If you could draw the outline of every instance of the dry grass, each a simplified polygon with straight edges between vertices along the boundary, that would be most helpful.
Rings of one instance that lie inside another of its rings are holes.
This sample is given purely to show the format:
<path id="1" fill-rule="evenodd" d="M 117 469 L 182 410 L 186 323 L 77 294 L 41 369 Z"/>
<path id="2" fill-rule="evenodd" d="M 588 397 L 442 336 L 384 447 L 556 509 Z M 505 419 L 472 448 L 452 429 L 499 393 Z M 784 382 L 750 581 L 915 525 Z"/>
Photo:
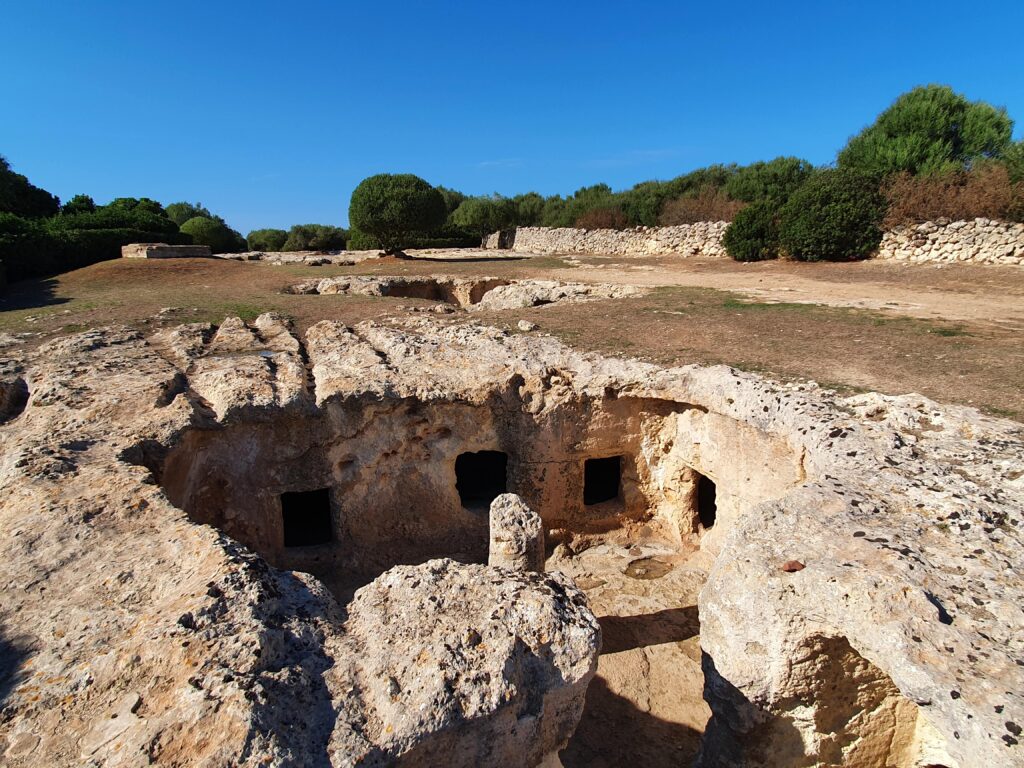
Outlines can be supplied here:
<path id="1" fill-rule="evenodd" d="M 353 296 L 300 296 L 281 292 L 302 277 L 342 274 L 444 274 L 600 281 L 612 277 L 613 264 L 620 260 L 625 267 L 630 279 L 656 289 L 647 297 L 501 312 L 448 315 L 454 321 L 471 319 L 512 328 L 523 318 L 580 348 L 653 360 L 664 364 L 723 363 L 785 379 L 806 377 L 850 390 L 869 389 L 891 393 L 918 392 L 942 401 L 971 404 L 1004 416 L 1024 418 L 1024 345 L 1018 328 L 994 322 L 920 320 L 895 314 L 794 302 L 769 303 L 732 291 L 674 285 L 681 275 L 735 288 L 738 276 L 752 286 L 785 285 L 812 275 L 821 282 L 820 298 L 805 294 L 800 297 L 824 302 L 828 288 L 868 292 L 919 291 L 940 295 L 949 306 L 970 300 L 987 305 L 987 297 L 1024 295 L 1024 269 L 967 267 L 951 269 L 899 268 L 883 263 L 806 265 L 780 262 L 748 267 L 726 260 L 632 259 L 585 259 L 591 265 L 573 269 L 555 258 L 485 261 L 368 261 L 353 267 L 285 267 L 217 260 L 109 261 L 57 277 L 15 284 L 0 299 L 0 332 L 33 334 L 26 343 L 0 352 L 16 354 L 51 337 L 118 322 L 144 330 L 191 321 L 219 322 L 226 315 L 252 316 L 273 309 L 292 317 L 299 332 L 323 318 L 351 324 L 403 312 L 399 307 L 430 304 L 424 301 Z"/>
<path id="2" fill-rule="evenodd" d="M 1019 220 L 1024 217 L 1024 182 L 1012 184 L 1004 166 L 996 164 L 988 164 L 972 171 L 938 175 L 912 176 L 907 173 L 897 174 L 890 179 L 884 191 L 890 204 L 883 225 L 887 229 L 904 224 L 919 223 L 939 219 L 966 220 L 980 217 L 1005 220 Z"/>
<path id="3" fill-rule="evenodd" d="M 659 218 L 659 225 L 670 226 L 695 223 L 705 221 L 732 221 L 735 216 L 746 204 L 742 202 L 729 199 L 721 190 L 705 188 L 695 197 L 685 197 L 667 201 Z"/>

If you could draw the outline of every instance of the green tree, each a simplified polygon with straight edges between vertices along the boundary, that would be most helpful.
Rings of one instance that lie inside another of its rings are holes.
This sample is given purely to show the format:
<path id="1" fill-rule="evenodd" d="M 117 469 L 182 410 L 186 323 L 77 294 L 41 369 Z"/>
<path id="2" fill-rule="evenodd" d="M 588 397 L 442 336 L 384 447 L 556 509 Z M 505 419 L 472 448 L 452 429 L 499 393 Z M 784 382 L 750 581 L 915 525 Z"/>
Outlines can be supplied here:
<path id="1" fill-rule="evenodd" d="M 724 189 L 729 198 L 749 203 L 766 201 L 778 206 L 783 205 L 790 195 L 811 177 L 814 171 L 812 164 L 805 160 L 794 157 L 779 157 L 767 162 L 757 162 L 739 168 L 726 181 Z"/>
<path id="2" fill-rule="evenodd" d="M 166 216 L 180 226 L 190 219 L 197 217 L 203 217 L 223 221 L 220 217 L 215 216 L 200 203 L 176 202 L 166 206 Z"/>
<path id="3" fill-rule="evenodd" d="M 530 227 L 540 225 L 544 207 L 544 198 L 535 191 L 523 194 L 517 195 L 511 199 L 516 209 L 515 226 Z"/>
<path id="4" fill-rule="evenodd" d="M 281 249 L 285 251 L 298 251 L 313 250 L 318 251 L 341 250 L 345 248 L 348 234 L 344 229 L 328 225 L 308 224 L 306 225 L 295 225 L 291 227 Z"/>
<path id="5" fill-rule="evenodd" d="M 1024 183 L 1024 138 L 1010 145 L 1003 153 L 1002 160 L 1006 167 L 1008 172 L 1009 178 L 1012 183 Z"/>
<path id="6" fill-rule="evenodd" d="M 852 138 L 838 156 L 839 168 L 886 175 L 902 171 L 913 174 L 946 172 L 968 168 L 977 160 L 999 156 L 1009 147 L 1013 123 L 1003 108 L 998 108 L 981 101 L 971 102 L 947 86 L 930 85 L 918 87 L 902 95 L 888 108 L 879 115 L 874 123 Z"/>
<path id="7" fill-rule="evenodd" d="M 60 209 L 60 202 L 58 198 L 46 191 L 31 184 L 26 177 L 13 171 L 5 158 L 0 155 L 0 212 L 5 212 L 28 218 L 44 217 L 56 215 Z"/>
<path id="8" fill-rule="evenodd" d="M 379 174 L 363 180 L 352 193 L 348 217 L 353 227 L 377 239 L 387 254 L 400 254 L 402 248 L 409 247 L 416 236 L 425 236 L 442 227 L 446 217 L 445 200 L 441 193 L 424 180 L 412 174 Z"/>
<path id="9" fill-rule="evenodd" d="M 200 245 L 207 245 L 215 253 L 230 253 L 244 251 L 247 246 L 246 241 L 235 231 L 222 222 L 211 218 L 199 216 L 188 220 L 181 225 L 180 232 L 191 236 L 194 243 Z"/>
<path id="10" fill-rule="evenodd" d="M 450 223 L 457 228 L 481 238 L 493 232 L 508 228 L 514 223 L 516 216 L 516 205 L 509 199 L 496 195 L 489 197 L 472 197 L 463 201 L 451 216 Z"/>
<path id="11" fill-rule="evenodd" d="M 74 196 L 62 205 L 61 212 L 66 215 L 81 213 L 91 213 L 96 211 L 97 207 L 92 197 L 84 194 L 79 194 Z"/>
<path id="12" fill-rule="evenodd" d="M 441 186 L 437 186 L 436 188 L 443 198 L 445 203 L 446 215 L 451 216 L 454 212 L 468 197 L 468 196 L 459 191 Z"/>
<path id="13" fill-rule="evenodd" d="M 251 231 L 246 238 L 249 249 L 253 251 L 263 251 L 274 252 L 281 251 L 288 237 L 288 233 L 282 229 L 277 229 L 268 228 Z"/>
<path id="14" fill-rule="evenodd" d="M 779 213 L 779 240 L 783 249 L 794 258 L 807 261 L 828 260 L 838 261 L 865 258 L 879 245 L 882 233 L 880 225 L 886 212 L 886 201 L 880 191 L 877 176 L 847 169 L 828 169 L 817 173 L 790 197 Z"/>
<path id="15" fill-rule="evenodd" d="M 115 198 L 105 207 L 114 208 L 118 208 L 131 211 L 142 211 L 166 218 L 167 214 L 162 205 L 157 201 L 147 198 Z"/>

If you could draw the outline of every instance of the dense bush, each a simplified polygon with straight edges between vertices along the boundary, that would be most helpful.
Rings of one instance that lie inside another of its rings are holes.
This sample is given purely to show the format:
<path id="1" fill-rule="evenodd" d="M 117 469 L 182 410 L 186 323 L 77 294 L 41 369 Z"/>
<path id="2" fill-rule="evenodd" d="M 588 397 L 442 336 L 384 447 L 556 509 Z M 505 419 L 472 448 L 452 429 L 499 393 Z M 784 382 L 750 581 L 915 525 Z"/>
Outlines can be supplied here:
<path id="1" fill-rule="evenodd" d="M 904 172 L 890 177 L 885 186 L 888 209 L 883 225 L 888 228 L 904 224 L 930 221 L 941 218 L 960 220 L 982 217 L 1005 220 L 1020 220 L 1024 212 L 1024 181 L 1012 183 L 1006 166 L 993 162 L 987 162 L 974 170 L 915 176 Z"/>
<path id="2" fill-rule="evenodd" d="M 730 257 L 738 261 L 757 261 L 777 258 L 779 249 L 778 207 L 768 200 L 761 200 L 747 206 L 738 212 L 724 233 L 723 243 Z"/>
<path id="3" fill-rule="evenodd" d="M 287 239 L 288 234 L 285 230 L 268 228 L 251 231 L 246 238 L 248 247 L 252 251 L 265 251 L 272 252 L 281 251 Z"/>
<path id="4" fill-rule="evenodd" d="M 9 163 L 4 157 L 0 156 L 0 211 L 28 218 L 52 216 L 60 211 L 60 203 L 57 197 L 31 184 L 26 177 L 11 170 Z"/>
<path id="5" fill-rule="evenodd" d="M 67 213 L 45 220 L 50 229 L 69 230 L 120 229 L 131 229 L 148 232 L 150 241 L 160 241 L 163 236 L 175 234 L 179 231 L 178 226 L 165 217 L 153 213 L 149 207 L 128 207 L 108 205 L 97 208 L 91 212 Z"/>
<path id="6" fill-rule="evenodd" d="M 287 237 L 281 249 L 285 251 L 322 251 L 341 250 L 345 249 L 348 236 L 348 232 L 344 229 L 329 225 L 307 224 L 307 225 L 293 225 L 288 232 Z"/>
<path id="7" fill-rule="evenodd" d="M 199 216 L 188 220 L 181 225 L 180 229 L 181 233 L 190 235 L 194 244 L 209 246 L 213 253 L 232 253 L 245 251 L 247 247 L 246 241 L 239 234 L 220 221 L 205 217 Z"/>
<path id="8" fill-rule="evenodd" d="M 427 236 L 441 227 L 446 219 L 446 207 L 444 198 L 440 192 L 422 179 L 412 174 L 379 174 L 363 180 L 352 193 L 349 212 L 350 221 L 352 226 L 376 238 L 387 253 L 395 253 L 410 246 L 413 238 Z"/>
<path id="9" fill-rule="evenodd" d="M 666 202 L 657 222 L 663 226 L 670 226 L 694 223 L 704 221 L 732 221 L 739 212 L 745 207 L 746 203 L 730 199 L 721 189 L 709 187 L 701 191 L 694 197 L 682 197 Z"/>
<path id="10" fill-rule="evenodd" d="M 515 210 L 515 218 L 513 222 L 515 226 L 528 227 L 537 226 L 541 223 L 545 201 L 544 197 L 534 192 L 516 195 L 512 200 Z"/>
<path id="11" fill-rule="evenodd" d="M 779 157 L 767 162 L 756 162 L 738 169 L 727 179 L 724 190 L 728 198 L 749 203 L 764 201 L 780 206 L 801 186 L 810 178 L 815 169 L 808 161 L 793 157 Z"/>
<path id="12" fill-rule="evenodd" d="M 591 209 L 577 217 L 573 224 L 574 227 L 584 229 L 612 229 L 621 230 L 629 227 L 629 222 L 626 216 L 618 206 Z"/>
<path id="13" fill-rule="evenodd" d="M 192 242 L 190 237 L 176 232 L 157 232 L 129 227 L 93 227 L 86 229 L 66 228 L 63 216 L 49 219 L 27 219 L 0 212 L 0 259 L 4 262 L 8 280 L 17 280 L 79 268 L 101 261 L 120 257 L 121 246 L 131 243 L 159 241 L 174 244 L 187 244 Z"/>
<path id="14" fill-rule="evenodd" d="M 354 227 L 350 227 L 347 245 L 347 249 L 355 251 L 358 250 L 378 250 L 382 247 L 380 242 L 377 238 Z"/>
<path id="15" fill-rule="evenodd" d="M 852 138 L 838 156 L 838 167 L 883 175 L 904 171 L 912 174 L 927 173 L 940 173 L 965 169 L 978 160 L 997 157 L 1010 147 L 1012 122 L 1004 110 L 982 102 L 971 102 L 947 86 L 930 85 L 916 88 L 902 95 L 888 108 L 880 114 L 874 123 Z"/>
<path id="16" fill-rule="evenodd" d="M 474 236 L 478 240 L 487 234 L 513 226 L 516 222 L 517 210 L 515 203 L 510 199 L 498 196 L 474 197 L 466 198 L 451 215 L 448 222 L 452 228 Z"/>
<path id="17" fill-rule="evenodd" d="M 1001 159 L 1007 170 L 1009 178 L 1012 183 L 1024 182 L 1024 138 L 1009 146 L 1004 152 Z"/>
<path id="18" fill-rule="evenodd" d="M 142 213 L 147 213 L 167 219 L 167 213 L 161 204 L 154 200 L 147 198 L 115 198 L 104 208 L 120 209 Z"/>
<path id="19" fill-rule="evenodd" d="M 886 208 L 885 200 L 880 192 L 878 179 L 873 175 L 850 170 L 828 169 L 817 173 L 792 195 L 779 213 L 779 241 L 783 250 L 794 258 L 807 261 L 828 260 L 846 260 L 866 258 L 879 244 L 882 234 L 880 227 Z"/>
<path id="20" fill-rule="evenodd" d="M 91 213 L 96 211 L 97 207 L 92 197 L 84 194 L 79 194 L 74 196 L 61 206 L 61 213 L 66 215 L 82 213 Z"/>
<path id="21" fill-rule="evenodd" d="M 213 214 L 199 203 L 178 202 L 166 205 L 166 216 L 172 221 L 180 226 L 190 219 L 197 217 L 203 217 L 223 221 Z"/>

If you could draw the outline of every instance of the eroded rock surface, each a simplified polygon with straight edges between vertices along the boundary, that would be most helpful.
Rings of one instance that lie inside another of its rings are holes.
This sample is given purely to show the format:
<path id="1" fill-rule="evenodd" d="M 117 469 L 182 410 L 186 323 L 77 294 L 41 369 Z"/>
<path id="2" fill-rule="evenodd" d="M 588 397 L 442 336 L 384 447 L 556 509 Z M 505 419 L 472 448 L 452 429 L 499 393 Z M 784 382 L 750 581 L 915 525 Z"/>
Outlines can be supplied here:
<path id="1" fill-rule="evenodd" d="M 544 571 L 544 539 L 543 524 L 540 517 L 526 505 L 520 497 L 514 494 L 502 494 L 491 503 L 489 512 L 490 536 L 488 563 L 493 566 L 499 566 L 521 571 Z"/>
<path id="2" fill-rule="evenodd" d="M 519 309 L 562 302 L 575 303 L 597 299 L 620 298 L 645 294 L 646 290 L 637 286 L 605 284 L 591 284 L 542 280 L 512 280 L 497 278 L 468 278 L 437 276 L 343 276 L 302 281 L 291 287 L 291 292 L 302 294 L 350 294 L 412 298 L 437 301 L 470 310 L 494 310 Z"/>
<path id="3" fill-rule="evenodd" d="M 391 569 L 436 558 L 483 562 L 488 542 L 487 513 L 460 499 L 455 464 L 464 453 L 505 453 L 507 487 L 539 514 L 562 560 L 571 563 L 610 534 L 697 547 L 709 572 L 699 600 L 701 665 L 712 718 L 701 754 L 705 765 L 1019 765 L 1024 707 L 1024 640 L 1020 631 L 1024 433 L 1018 424 L 915 397 L 843 397 L 809 386 L 782 386 L 723 367 L 669 368 L 575 353 L 553 340 L 422 320 L 356 326 L 320 322 L 298 340 L 282 319 L 268 314 L 255 322 L 183 326 L 147 339 L 127 329 L 96 330 L 54 341 L 4 370 L 29 395 L 0 428 L 0 585 L 0 752 L 9 765 L 387 764 L 443 749 L 483 764 L 529 739 L 538 749 L 519 752 L 522 766 L 563 743 L 593 659 L 594 625 L 570 584 L 553 575 L 517 574 L 447 561 Z M 653 611 L 685 609 L 664 601 L 653 586 L 680 570 L 669 556 L 643 547 L 624 567 Z M 318 499 L 326 536 L 311 545 L 287 544 L 286 494 Z M 454 678 L 438 688 L 404 652 L 427 648 Z M 622 645 L 643 664 L 666 654 Z M 607 611 L 624 612 L 615 595 L 594 592 Z M 606 683 L 622 694 L 632 688 L 609 667 Z M 494 752 L 478 752 L 483 733 Z"/>
<path id="4" fill-rule="evenodd" d="M 397 566 L 357 592 L 350 609 L 346 640 L 352 647 L 350 666 L 334 672 L 359 693 L 357 704 L 358 717 L 341 718 L 329 748 L 336 764 L 423 766 L 427 765 L 488 766 L 535 765 L 565 745 L 579 721 L 587 686 L 595 670 L 601 632 L 580 591 L 565 577 L 435 560 L 420 566 Z"/>

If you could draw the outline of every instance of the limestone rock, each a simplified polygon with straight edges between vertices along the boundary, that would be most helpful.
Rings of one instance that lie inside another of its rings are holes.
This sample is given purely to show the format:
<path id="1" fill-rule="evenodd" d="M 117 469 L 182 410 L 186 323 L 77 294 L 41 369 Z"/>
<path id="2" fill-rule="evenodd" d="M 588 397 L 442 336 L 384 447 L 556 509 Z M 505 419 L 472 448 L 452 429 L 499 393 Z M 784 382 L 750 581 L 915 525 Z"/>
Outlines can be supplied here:
<path id="1" fill-rule="evenodd" d="M 537 574 L 436 560 L 417 566 L 397 566 L 357 592 L 346 627 L 353 663 L 345 678 L 359 691 L 366 724 L 356 729 L 352 720 L 341 720 L 328 747 L 342 765 L 533 766 L 566 744 L 581 715 L 587 686 L 596 669 L 601 632 L 580 591 L 561 574 Z"/>
<path id="2" fill-rule="evenodd" d="M 507 568 L 513 570 L 542 572 L 544 568 L 544 534 L 541 518 L 526 505 L 518 495 L 507 493 L 499 496 L 491 503 L 489 513 L 490 526 L 489 565 Z"/>

